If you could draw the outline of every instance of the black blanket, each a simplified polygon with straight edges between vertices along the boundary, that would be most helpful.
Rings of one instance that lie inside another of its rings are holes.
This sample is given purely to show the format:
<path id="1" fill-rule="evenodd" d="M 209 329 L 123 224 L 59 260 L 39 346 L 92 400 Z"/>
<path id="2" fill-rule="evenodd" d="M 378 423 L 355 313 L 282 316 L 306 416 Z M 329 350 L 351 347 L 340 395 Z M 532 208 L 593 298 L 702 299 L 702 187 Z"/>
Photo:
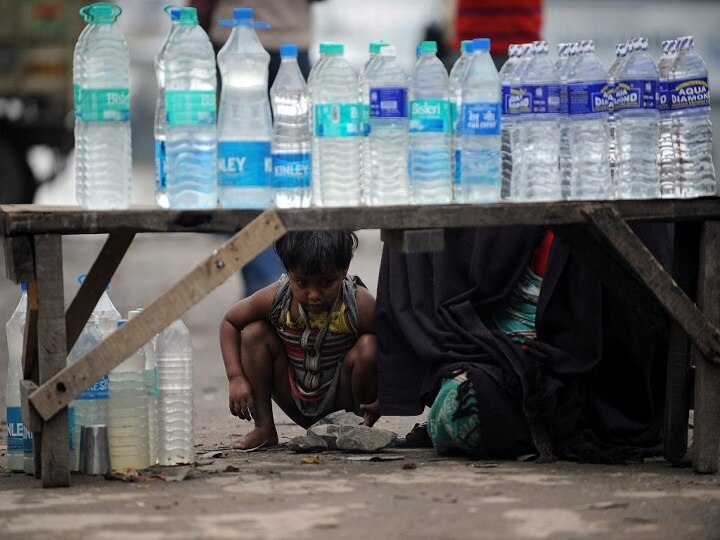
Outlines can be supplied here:
<path id="1" fill-rule="evenodd" d="M 539 299 L 536 321 L 538 339 L 523 348 L 489 325 L 490 314 L 505 300 L 530 259 L 544 232 L 540 227 L 512 227 L 452 229 L 445 232 L 445 251 L 437 253 L 403 254 L 384 247 L 379 277 L 376 324 L 379 350 L 379 392 L 381 411 L 383 415 L 416 415 L 431 404 L 444 377 L 461 369 L 467 370 L 479 400 L 483 444 L 476 456 L 510 457 L 537 450 L 545 457 L 616 462 L 629 452 L 655 451 L 661 441 L 663 423 L 667 328 L 650 328 L 637 308 L 629 306 L 602 285 L 590 268 L 576 258 L 558 238 L 553 242 Z M 671 265 L 672 225 L 643 224 L 632 227 L 666 269 Z"/>

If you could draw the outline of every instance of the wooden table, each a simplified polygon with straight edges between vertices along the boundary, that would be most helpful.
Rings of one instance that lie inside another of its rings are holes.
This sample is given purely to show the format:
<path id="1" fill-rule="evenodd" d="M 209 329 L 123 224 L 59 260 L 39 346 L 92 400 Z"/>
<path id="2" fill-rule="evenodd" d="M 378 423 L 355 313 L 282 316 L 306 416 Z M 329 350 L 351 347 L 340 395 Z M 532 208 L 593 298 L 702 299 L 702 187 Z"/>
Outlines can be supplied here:
<path id="1" fill-rule="evenodd" d="M 7 277 L 16 282 L 28 282 L 28 310 L 23 356 L 22 406 L 25 425 L 34 432 L 36 469 L 44 487 L 68 486 L 70 482 L 67 407 L 71 400 L 212 291 L 288 230 L 333 229 L 381 229 L 381 239 L 391 247 L 410 252 L 443 249 L 443 228 L 473 226 L 550 225 L 578 256 L 589 262 L 606 284 L 652 316 L 663 310 L 672 319 L 668 364 L 665 457 L 674 462 L 686 454 L 688 410 L 694 408 L 694 470 L 700 473 L 717 473 L 720 439 L 720 198 L 708 198 L 688 201 L 661 200 L 649 201 L 518 203 L 269 210 L 201 210 L 185 211 L 138 207 L 122 211 L 92 211 L 74 207 L 52 207 L 29 205 L 0 206 L 0 230 L 3 236 Z M 146 232 L 234 233 L 232 237 L 110 337 L 68 368 L 65 358 L 136 234 Z M 107 241 L 68 309 L 64 310 L 61 235 L 108 233 Z M 676 222 L 674 276 L 668 275 L 627 224 L 632 221 Z M 691 394 L 694 370 L 694 402 Z"/>

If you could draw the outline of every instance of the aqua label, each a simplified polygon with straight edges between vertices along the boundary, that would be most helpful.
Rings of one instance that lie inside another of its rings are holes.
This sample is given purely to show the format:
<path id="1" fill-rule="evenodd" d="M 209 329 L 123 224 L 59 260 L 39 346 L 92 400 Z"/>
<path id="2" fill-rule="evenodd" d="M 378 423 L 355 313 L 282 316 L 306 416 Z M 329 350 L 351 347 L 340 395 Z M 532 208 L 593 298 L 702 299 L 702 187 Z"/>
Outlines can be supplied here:
<path id="1" fill-rule="evenodd" d="M 22 419 L 21 407 L 6 407 L 7 419 L 7 446 L 8 452 L 15 453 L 21 453 L 23 450 L 23 445 L 24 429 Z"/>
<path id="2" fill-rule="evenodd" d="M 310 153 L 296 153 L 292 154 L 273 154 L 272 158 L 273 168 L 272 187 L 278 189 L 301 189 L 310 187 L 312 174 L 311 165 L 311 157 Z"/>
<path id="3" fill-rule="evenodd" d="M 412 100 L 410 104 L 410 112 L 409 133 L 453 133 L 451 104 L 446 100 L 437 100 L 429 99 L 427 100 Z"/>
<path id="4" fill-rule="evenodd" d="M 403 87 L 376 87 L 370 89 L 370 118 L 407 118 L 407 88 Z"/>
<path id="5" fill-rule="evenodd" d="M 537 85 L 524 85 L 520 87 L 512 89 L 512 95 L 511 106 L 517 114 L 559 114 L 561 105 L 560 90 L 560 85 L 556 84 L 541 84 Z"/>
<path id="6" fill-rule="evenodd" d="M 462 170 L 462 152 L 460 148 L 456 148 L 454 152 L 454 161 L 455 159 L 454 168 L 454 185 L 459 186 L 461 182 Z"/>
<path id="7" fill-rule="evenodd" d="M 214 90 L 166 90 L 166 120 L 168 124 L 172 126 L 181 125 L 187 126 L 202 125 L 214 125 L 216 121 L 216 96 Z"/>
<path id="8" fill-rule="evenodd" d="M 593 116 L 609 112 L 610 103 L 608 97 L 608 91 L 607 82 L 580 83 L 571 83 L 567 85 L 568 113 L 573 116 Z"/>
<path id="9" fill-rule="evenodd" d="M 94 384 L 89 387 L 79 395 L 77 396 L 76 400 L 93 400 L 108 399 L 109 381 L 108 376 L 106 375 L 97 380 Z"/>
<path id="10" fill-rule="evenodd" d="M 130 116 L 130 112 L 129 89 L 125 88 L 99 89 L 85 89 L 79 89 L 79 99 L 81 104 L 78 113 L 80 119 L 84 122 L 129 122 Z"/>
<path id="11" fill-rule="evenodd" d="M 162 191 L 166 190 L 167 184 L 167 175 L 166 168 L 167 164 L 166 153 L 166 144 L 165 140 L 155 139 L 155 186 L 157 191 Z"/>
<path id="12" fill-rule="evenodd" d="M 654 80 L 634 79 L 619 81 L 615 86 L 612 104 L 615 110 L 634 109 L 646 109 L 650 110 L 657 109 L 657 95 L 658 81 Z"/>
<path id="13" fill-rule="evenodd" d="M 471 102 L 462 104 L 460 123 L 460 130 L 462 135 L 496 135 L 500 133 L 500 120 L 501 106 L 499 102 Z"/>
<path id="14" fill-rule="evenodd" d="M 272 168 L 270 141 L 218 141 L 217 148 L 218 161 L 217 166 L 218 186 L 222 188 L 265 188 L 270 187 Z"/>
<path id="15" fill-rule="evenodd" d="M 705 107 L 710 107 L 710 95 L 707 77 L 675 81 L 670 81 L 669 86 L 669 106 L 672 111 Z"/>
<path id="16" fill-rule="evenodd" d="M 356 103 L 330 103 L 315 105 L 314 114 L 314 132 L 317 137 L 355 137 L 360 134 L 361 120 L 362 113 L 360 104 Z"/>

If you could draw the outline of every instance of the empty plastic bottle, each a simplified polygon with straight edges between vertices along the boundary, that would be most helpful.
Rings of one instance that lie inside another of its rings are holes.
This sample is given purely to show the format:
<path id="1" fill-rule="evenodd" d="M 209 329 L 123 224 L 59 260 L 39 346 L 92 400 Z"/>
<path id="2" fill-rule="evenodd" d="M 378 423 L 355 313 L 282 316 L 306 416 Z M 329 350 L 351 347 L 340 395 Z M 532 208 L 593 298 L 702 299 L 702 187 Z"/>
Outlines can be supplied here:
<path id="1" fill-rule="evenodd" d="M 23 339 L 27 308 L 27 287 L 24 282 L 21 286 L 21 298 L 15 310 L 6 324 L 6 333 L 8 348 L 8 362 L 5 397 L 7 428 L 7 450 L 8 466 L 11 471 L 20 472 L 24 470 L 23 444 L 24 438 L 24 428 L 21 411 L 20 382 L 23 378 L 22 367 Z"/>
<path id="2" fill-rule="evenodd" d="M 462 104 L 462 88 L 461 84 L 462 78 L 467 68 L 472 52 L 473 44 L 472 40 L 463 40 L 461 43 L 460 55 L 451 68 L 449 76 L 449 93 L 451 97 L 451 120 L 453 124 L 453 156 L 452 167 L 453 189 L 453 201 L 459 201 L 460 197 L 460 183 L 462 166 L 461 163 L 462 158 L 461 141 L 458 119 Z"/>
<path id="3" fill-rule="evenodd" d="M 368 176 L 371 169 L 371 159 L 369 145 L 370 123 L 370 95 L 367 75 L 377 62 L 379 58 L 380 49 L 388 43 L 381 41 L 377 41 L 369 43 L 369 56 L 359 75 L 359 83 L 362 106 L 361 141 L 360 177 L 361 189 L 361 204 L 367 204 L 367 191 L 365 187 L 368 181 L 366 177 Z"/>
<path id="4" fill-rule="evenodd" d="M 658 62 L 659 80 L 658 94 L 659 126 L 660 135 L 658 149 L 658 161 L 660 184 L 660 197 L 675 198 L 675 191 L 677 166 L 672 139 L 672 121 L 670 110 L 669 80 L 677 54 L 677 39 L 662 41 L 662 54 Z"/>
<path id="5" fill-rule="evenodd" d="M 646 38 L 636 37 L 631 40 L 626 60 L 622 64 L 617 75 L 613 104 L 615 115 L 618 159 L 617 170 L 617 181 L 618 197 L 622 199 L 643 199 L 659 197 L 659 180 L 657 162 L 657 152 L 659 136 L 657 95 L 659 74 L 654 62 L 648 51 L 648 42 Z"/>
<path id="6" fill-rule="evenodd" d="M 154 61 L 156 78 L 158 89 L 154 121 L 155 165 L 155 197 L 158 205 L 167 209 L 169 205 L 167 193 L 167 171 L 166 138 L 165 77 L 165 57 L 167 45 L 179 26 L 180 10 L 176 5 L 166 6 L 165 11 L 170 15 L 171 27 L 161 48 L 155 57 Z"/>
<path id="7" fill-rule="evenodd" d="M 119 471 L 126 468 L 143 469 L 149 467 L 148 433 L 148 408 L 145 381 L 145 357 L 142 347 L 109 372 L 108 411 L 108 437 L 110 461 L 110 467 Z M 117 323 L 118 329 L 128 321 L 121 318 Z"/>
<path id="8" fill-rule="evenodd" d="M 76 197 L 79 203 L 93 209 L 122 209 L 130 206 L 132 180 L 129 75 L 130 68 L 128 47 L 124 37 L 115 23 L 122 11 L 118 5 L 106 3 L 98 3 L 83 8 L 81 14 L 90 27 L 82 33 L 74 55 L 74 61 L 79 64 L 74 70 L 79 84 L 75 91 L 75 98 L 81 105 L 76 105 L 75 132 L 76 162 Z"/>
<path id="9" fill-rule="evenodd" d="M 167 44 L 165 51 L 165 73 L 167 187 L 169 206 L 173 208 L 214 208 L 217 203 L 216 89 L 217 83 L 215 54 L 207 34 L 198 24 L 196 8 L 180 8 L 178 27 Z"/>
<path id="10" fill-rule="evenodd" d="M 311 182 L 312 178 L 311 139 L 308 114 L 309 104 L 307 85 L 297 62 L 298 46 L 287 44 L 280 47 L 281 64 L 271 90 L 271 100 L 273 111 L 273 135 L 271 148 L 273 169 L 272 183 L 275 205 L 280 208 L 310 207 L 312 193 Z"/>
<path id="11" fill-rule="evenodd" d="M 313 166 L 318 168 L 318 178 L 320 186 L 321 204 L 325 206 L 358 206 L 360 199 L 360 140 L 361 106 L 359 98 L 357 73 L 344 57 L 344 46 L 338 43 L 328 44 L 326 51 L 327 59 L 322 69 L 313 80 L 314 140 L 313 148 L 318 151 L 313 155 Z"/>
<path id="12" fill-rule="evenodd" d="M 710 96 L 708 80 L 708 69 L 704 61 L 694 49 L 694 41 L 692 36 L 678 37 L 678 53 L 670 77 L 669 89 L 674 148 L 674 152 L 678 162 L 677 175 L 676 196 L 684 198 L 716 195 L 716 182 L 712 154 L 712 127 L 710 119 Z"/>
<path id="13" fill-rule="evenodd" d="M 81 430 L 83 426 L 98 424 L 108 425 L 108 376 L 104 375 L 75 398 L 70 405 L 69 418 L 71 465 L 71 470 L 75 471 L 79 470 L 79 447 Z M 85 326 L 68 356 L 67 361 L 68 366 L 73 364 L 102 341 L 102 337 L 95 321 L 91 318 Z"/>
<path id="14" fill-rule="evenodd" d="M 148 460 L 150 466 L 157 464 L 157 401 L 158 397 L 157 366 L 153 343 L 150 341 L 143 345 L 142 349 L 144 354 L 145 362 L 144 370 L 145 386 L 147 398 L 148 438 Z M 129 320 L 141 313 L 143 309 L 139 308 L 138 309 L 129 311 L 128 316 Z"/>
<path id="15" fill-rule="evenodd" d="M 411 200 L 413 204 L 446 204 L 452 202 L 452 145 L 453 131 L 450 102 L 448 73 L 442 62 L 437 57 L 437 44 L 433 41 L 425 41 L 420 44 L 420 56 L 411 74 L 409 98 L 410 107 L 409 140 L 409 151 Z"/>
<path id="16" fill-rule="evenodd" d="M 252 8 L 235 8 L 233 12 L 233 19 L 220 21 L 233 29 L 217 57 L 222 80 L 218 120 L 218 185 L 220 206 L 227 208 L 266 208 L 273 203 L 271 143 L 273 129 L 268 90 L 268 75 L 270 56 L 258 39 L 255 29 L 269 27 L 266 23 L 254 21 Z"/>
<path id="17" fill-rule="evenodd" d="M 559 112 L 560 130 L 561 137 L 560 144 L 561 195 L 563 200 L 570 198 L 570 186 L 572 174 L 572 166 L 570 154 L 569 135 L 569 114 L 568 91 L 568 76 L 576 60 L 579 51 L 577 43 L 560 43 L 558 46 L 558 57 L 555 63 L 556 69 L 558 70 L 560 85 L 560 108 Z"/>
<path id="18" fill-rule="evenodd" d="M 511 107 L 513 83 L 515 72 L 519 64 L 519 59 L 520 47 L 516 44 L 510 44 L 508 50 L 508 58 L 500 69 L 499 74 L 502 98 L 501 107 L 501 199 L 507 199 L 511 198 L 511 185 L 513 164 L 512 157 L 512 141 L 511 136 L 514 125 L 516 111 Z"/>
<path id="19" fill-rule="evenodd" d="M 459 124 L 462 148 L 460 198 L 458 202 L 470 203 L 494 202 L 500 200 L 501 178 L 500 134 L 501 114 L 501 90 L 499 76 L 490 54 L 490 40 L 486 38 L 478 38 L 473 41 L 473 51 L 470 62 L 461 82 L 462 90 L 462 106 L 460 111 Z"/>
<path id="20" fill-rule="evenodd" d="M 617 198 L 617 143 L 616 120 L 614 101 L 615 101 L 615 89 L 617 81 L 617 75 L 621 66 L 625 61 L 628 49 L 628 43 L 617 43 L 615 50 L 615 59 L 608 71 L 608 94 L 609 112 L 608 116 L 609 136 L 609 148 L 608 153 L 613 195 Z"/>
<path id="21" fill-rule="evenodd" d="M 117 328 L 117 322 L 121 317 L 119 312 L 115 307 L 107 293 L 111 288 L 111 284 L 109 283 L 97 303 L 90 316 L 90 322 L 94 323 L 98 328 L 103 339 L 107 338 Z M 78 283 L 82 284 L 87 274 L 80 274 L 77 279 Z"/>
<path id="22" fill-rule="evenodd" d="M 523 200 L 540 201 L 561 200 L 561 189 L 559 163 L 560 151 L 560 131 L 559 121 L 560 99 L 559 76 L 557 70 L 548 55 L 548 44 L 544 41 L 534 41 L 533 46 L 533 54 L 523 74 L 520 91 L 524 100 L 528 100 L 527 112 L 521 112 L 522 117 L 519 124 L 519 147 L 525 153 L 520 182 L 521 190 L 519 197 Z"/>
<path id="23" fill-rule="evenodd" d="M 607 73 L 595 53 L 593 40 L 582 40 L 579 45 L 580 51 L 567 76 L 568 108 L 568 132 L 569 152 L 571 161 L 570 198 L 574 200 L 607 199 L 612 198 L 612 189 L 608 157 L 609 135 L 607 120 L 609 106 L 607 94 Z"/>
<path id="24" fill-rule="evenodd" d="M 158 373 L 158 422 L 157 426 L 158 438 L 158 464 L 163 465 L 173 465 L 194 462 L 194 445 L 193 434 L 194 418 L 193 395 L 193 351 L 191 338 L 187 328 L 181 320 L 177 320 L 172 323 L 158 336 L 156 344 L 156 358 Z"/>

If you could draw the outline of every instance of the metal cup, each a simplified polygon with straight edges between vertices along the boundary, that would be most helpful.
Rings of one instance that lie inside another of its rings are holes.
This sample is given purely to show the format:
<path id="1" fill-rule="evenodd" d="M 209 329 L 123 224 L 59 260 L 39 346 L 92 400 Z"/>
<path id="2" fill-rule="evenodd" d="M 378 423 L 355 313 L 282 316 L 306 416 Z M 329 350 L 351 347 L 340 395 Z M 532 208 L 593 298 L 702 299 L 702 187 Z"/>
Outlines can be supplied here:
<path id="1" fill-rule="evenodd" d="M 105 475 L 109 470 L 109 453 L 107 425 L 88 425 L 82 427 L 80 437 L 80 472 L 84 474 L 93 475 Z"/>

